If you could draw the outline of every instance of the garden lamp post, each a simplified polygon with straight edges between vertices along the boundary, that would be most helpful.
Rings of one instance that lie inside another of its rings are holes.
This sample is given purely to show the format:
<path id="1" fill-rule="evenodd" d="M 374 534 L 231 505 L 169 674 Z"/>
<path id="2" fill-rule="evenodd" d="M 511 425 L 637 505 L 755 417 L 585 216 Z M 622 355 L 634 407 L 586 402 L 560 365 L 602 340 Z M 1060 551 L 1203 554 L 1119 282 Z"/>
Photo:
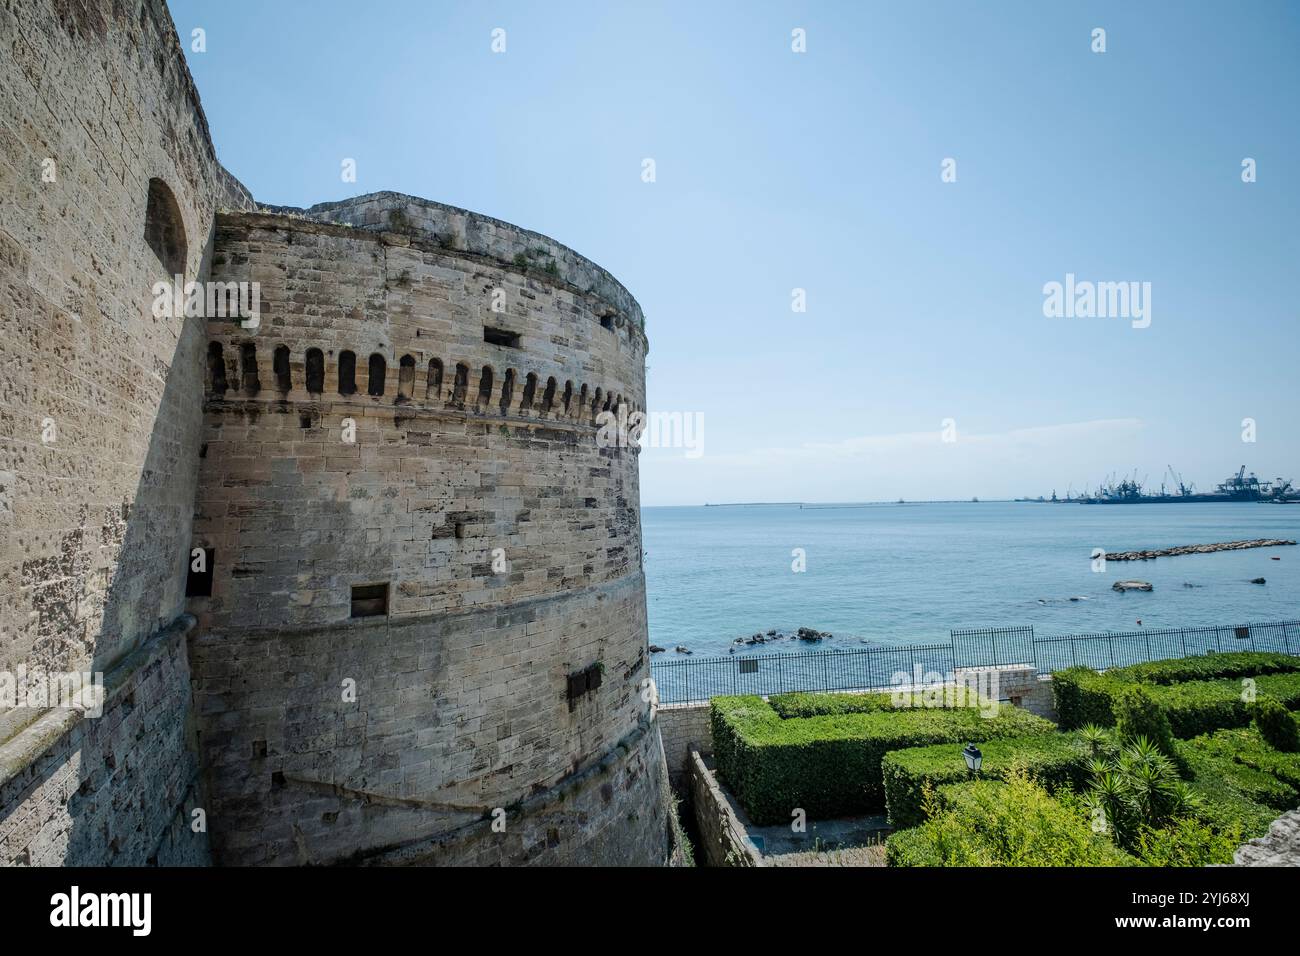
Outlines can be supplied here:
<path id="1" fill-rule="evenodd" d="M 982 761 L 982 754 L 978 747 L 973 744 L 967 744 L 962 751 L 962 755 L 965 761 L 971 780 L 977 775 L 981 767 Z"/>

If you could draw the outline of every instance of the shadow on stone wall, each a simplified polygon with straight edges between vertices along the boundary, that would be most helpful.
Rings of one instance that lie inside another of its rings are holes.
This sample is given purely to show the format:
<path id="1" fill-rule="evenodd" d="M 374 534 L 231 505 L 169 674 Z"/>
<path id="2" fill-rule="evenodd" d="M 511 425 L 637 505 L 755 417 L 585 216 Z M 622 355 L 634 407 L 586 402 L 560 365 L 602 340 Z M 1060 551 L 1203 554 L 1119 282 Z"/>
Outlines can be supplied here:
<path id="1" fill-rule="evenodd" d="M 30 670 L 102 672 L 106 693 L 100 717 L 60 708 L 44 713 L 4 744 L 7 779 L 0 787 L 0 832 L 10 847 L 5 864 L 66 865 L 133 865 L 207 862 L 207 834 L 190 830 L 188 810 L 197 805 L 198 768 L 185 634 L 192 619 L 182 616 L 201 423 L 203 318 L 185 319 L 169 365 L 153 370 L 164 380 L 134 493 L 113 505 L 80 505 L 78 527 L 62 535 L 52 556 L 22 562 L 20 586 L 30 591 L 35 633 L 30 654 L 21 662 Z M 154 408 L 137 385 L 110 399 Z M 141 290 L 145 323 L 150 321 L 148 289 Z M 26 283 L 26 277 L 9 274 L 5 280 Z M 131 418 L 130 407 L 109 416 Z"/>

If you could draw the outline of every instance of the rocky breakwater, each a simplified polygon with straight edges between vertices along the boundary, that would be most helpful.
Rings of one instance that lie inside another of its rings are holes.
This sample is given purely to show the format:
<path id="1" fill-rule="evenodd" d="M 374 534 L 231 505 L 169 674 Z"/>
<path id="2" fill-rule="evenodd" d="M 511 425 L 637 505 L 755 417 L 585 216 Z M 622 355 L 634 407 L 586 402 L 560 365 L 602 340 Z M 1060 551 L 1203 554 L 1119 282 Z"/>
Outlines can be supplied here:
<path id="1" fill-rule="evenodd" d="M 1169 548 L 1110 553 L 1105 553 L 1105 560 L 1110 561 L 1147 560 L 1162 557 L 1192 554 L 1198 554 L 1276 546 L 1294 546 L 1298 542 L 1294 540 L 1274 539 L 1256 539 L 1250 540 L 1183 546 Z"/>

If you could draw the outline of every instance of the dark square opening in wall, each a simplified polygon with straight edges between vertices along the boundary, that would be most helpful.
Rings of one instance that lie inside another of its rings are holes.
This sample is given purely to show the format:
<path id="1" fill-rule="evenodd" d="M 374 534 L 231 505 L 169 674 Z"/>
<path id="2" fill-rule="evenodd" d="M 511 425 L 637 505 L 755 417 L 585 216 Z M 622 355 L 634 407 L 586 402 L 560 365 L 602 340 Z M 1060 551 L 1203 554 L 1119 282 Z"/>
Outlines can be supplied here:
<path id="1" fill-rule="evenodd" d="M 387 616 L 388 610 L 388 598 L 389 586 L 386 582 L 381 584 L 357 585 L 351 588 L 351 617 Z"/>
<path id="2" fill-rule="evenodd" d="M 507 347 L 516 348 L 520 347 L 521 334 L 502 329 L 484 326 L 484 342 L 491 344 Z"/>
<path id="3" fill-rule="evenodd" d="M 186 586 L 186 597 L 202 596 L 206 597 L 211 596 L 214 573 L 215 548 L 193 548 L 190 553 Z"/>
<path id="4" fill-rule="evenodd" d="M 601 317 L 600 322 L 602 327 L 609 330 L 613 330 L 614 326 L 614 320 L 612 315 L 608 315 Z"/>
<path id="5" fill-rule="evenodd" d="M 568 675 L 566 685 L 566 696 L 569 706 L 569 710 L 573 711 L 576 700 L 586 693 L 588 689 L 586 671 L 578 671 Z"/>

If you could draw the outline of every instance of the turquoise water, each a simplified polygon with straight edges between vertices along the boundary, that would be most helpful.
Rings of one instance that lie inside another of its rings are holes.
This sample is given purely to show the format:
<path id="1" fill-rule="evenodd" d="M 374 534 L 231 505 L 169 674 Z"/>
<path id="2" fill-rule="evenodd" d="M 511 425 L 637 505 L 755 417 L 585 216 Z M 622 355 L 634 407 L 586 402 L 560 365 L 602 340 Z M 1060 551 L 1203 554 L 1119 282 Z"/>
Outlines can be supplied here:
<path id="1" fill-rule="evenodd" d="M 1091 571 L 1093 548 L 1112 552 L 1255 538 L 1300 539 L 1300 506 L 1240 503 L 1095 506 L 989 502 L 853 506 L 648 507 L 642 510 L 650 642 L 670 649 L 655 660 L 681 659 L 673 650 L 680 643 L 699 655 L 727 655 L 733 639 L 774 628 L 790 632 L 802 625 L 833 633 L 817 650 L 947 640 L 949 628 L 1032 625 L 1039 637 L 1077 633 L 1144 628 L 1219 625 L 1300 619 L 1300 546 L 1162 558 L 1144 562 L 1109 562 L 1104 574 Z M 1152 593 L 1116 593 L 1111 583 L 1128 577 L 1152 582 Z M 808 646 L 784 640 L 744 652 L 793 652 Z M 806 550 L 807 571 L 792 573 L 793 548 Z M 1267 579 L 1263 586 L 1248 583 L 1259 576 Z"/>

